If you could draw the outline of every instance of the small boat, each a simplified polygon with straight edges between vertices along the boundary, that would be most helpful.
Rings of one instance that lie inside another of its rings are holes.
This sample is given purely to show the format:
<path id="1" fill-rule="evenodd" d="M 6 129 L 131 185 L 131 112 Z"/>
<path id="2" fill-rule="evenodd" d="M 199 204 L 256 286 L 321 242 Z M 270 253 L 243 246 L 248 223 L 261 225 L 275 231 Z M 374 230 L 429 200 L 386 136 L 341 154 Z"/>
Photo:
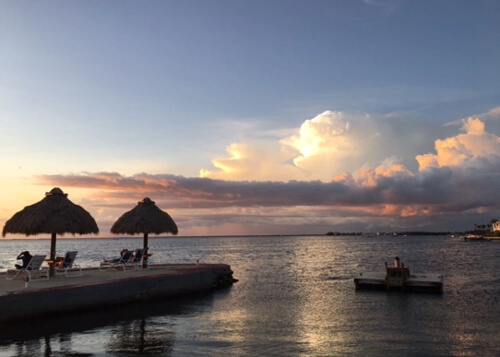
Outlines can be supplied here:
<path id="1" fill-rule="evenodd" d="M 385 262 L 385 272 L 368 272 L 360 273 L 354 280 L 356 289 L 392 290 L 411 291 L 420 291 L 442 293 L 443 289 L 444 280 L 442 275 L 433 273 L 429 274 L 414 274 L 410 273 L 409 267 L 405 267 L 403 263 L 402 264 L 397 256 L 395 260 L 394 266 L 389 266 Z"/>
<path id="2" fill-rule="evenodd" d="M 489 240 L 482 235 L 472 234 L 468 234 L 462 237 L 464 241 L 468 241 L 469 240 L 474 241 L 487 240 Z"/>

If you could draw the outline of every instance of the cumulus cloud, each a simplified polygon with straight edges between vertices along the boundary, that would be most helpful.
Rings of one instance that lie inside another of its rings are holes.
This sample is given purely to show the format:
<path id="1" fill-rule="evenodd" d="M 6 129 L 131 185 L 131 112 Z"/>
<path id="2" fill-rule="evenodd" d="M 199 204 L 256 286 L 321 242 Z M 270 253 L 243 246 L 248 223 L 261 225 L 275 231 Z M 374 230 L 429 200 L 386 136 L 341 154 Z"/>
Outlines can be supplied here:
<path id="1" fill-rule="evenodd" d="M 211 160 L 216 170 L 203 169 L 199 172 L 201 177 L 228 180 L 278 180 L 282 181 L 293 180 L 316 180 L 329 181 L 336 175 L 346 171 L 353 171 L 365 163 L 380 159 L 377 155 L 382 140 L 376 123 L 373 118 L 368 115 L 363 115 L 340 112 L 325 111 L 313 118 L 304 121 L 294 134 L 281 139 L 278 146 L 274 143 L 269 145 L 245 143 L 233 143 L 226 150 L 230 157 Z"/>
<path id="2" fill-rule="evenodd" d="M 462 130 L 464 133 L 459 135 L 441 140 L 435 140 L 435 146 L 436 154 L 430 153 L 416 156 L 420 171 L 430 167 L 459 167 L 463 168 L 468 167 L 483 167 L 491 165 L 497 165 L 500 161 L 500 137 L 486 132 L 484 122 L 477 118 L 469 118 L 463 121 Z"/>
<path id="3" fill-rule="evenodd" d="M 302 156 L 295 159 L 296 162 L 300 161 L 301 159 L 326 153 L 334 152 L 344 154 L 349 151 L 354 150 L 346 135 L 349 131 L 350 124 L 343 113 L 335 113 L 330 111 L 326 111 L 312 119 L 306 121 L 302 124 L 298 135 L 294 135 L 281 141 L 284 145 L 288 145 L 295 148 Z"/>
<path id="4" fill-rule="evenodd" d="M 461 131 L 455 136 L 434 141 L 436 152 L 415 156 L 420 166 L 416 172 L 411 172 L 400 158 L 393 156 L 363 164 L 371 148 L 378 145 L 376 125 L 370 125 L 369 117 L 330 112 L 324 112 L 315 118 L 305 121 L 297 132 L 281 140 L 281 152 L 273 156 L 269 147 L 235 144 L 228 148 L 229 158 L 214 160 L 214 166 L 219 170 L 201 172 L 203 177 L 186 177 L 167 174 L 154 175 L 145 173 L 127 176 L 114 172 L 86 173 L 70 175 L 43 175 L 37 177 L 37 184 L 91 189 L 86 202 L 109 222 L 144 197 L 152 197 L 161 208 L 168 209 L 175 219 L 198 235 L 202 226 L 209 230 L 224 227 L 226 233 L 242 233 L 245 226 L 252 227 L 247 233 L 298 233 L 297 226 L 305 230 L 337 226 L 341 229 L 356 227 L 360 230 L 378 227 L 437 229 L 467 229 L 471 223 L 463 216 L 498 215 L 500 205 L 493 192 L 497 192 L 500 175 L 500 137 L 487 132 L 485 122 L 478 118 L 469 118 L 463 121 Z M 329 166 L 320 176 L 329 179 L 292 179 L 312 177 L 304 172 L 319 169 Z M 343 159 L 353 161 L 355 169 L 338 171 L 348 166 L 341 165 L 336 169 L 330 168 Z"/>
<path id="5" fill-rule="evenodd" d="M 235 143 L 228 146 L 226 151 L 229 157 L 225 158 L 216 158 L 211 161 L 216 170 L 200 169 L 200 177 L 230 180 L 277 180 L 282 181 L 297 176 L 297 168 L 289 164 L 290 155 L 265 146 L 260 146 L 243 143 Z"/>

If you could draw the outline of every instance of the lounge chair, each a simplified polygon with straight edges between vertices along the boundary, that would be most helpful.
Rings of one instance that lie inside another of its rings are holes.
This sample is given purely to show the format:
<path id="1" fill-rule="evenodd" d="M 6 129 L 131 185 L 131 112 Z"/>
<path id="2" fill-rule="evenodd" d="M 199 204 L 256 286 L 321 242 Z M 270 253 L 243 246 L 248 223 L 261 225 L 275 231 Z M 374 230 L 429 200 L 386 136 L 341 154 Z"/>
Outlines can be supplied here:
<path id="1" fill-rule="evenodd" d="M 124 264 L 124 270 L 125 270 L 130 267 L 135 269 L 136 270 L 137 270 L 143 266 L 143 260 L 145 252 L 145 250 L 143 249 L 136 249 L 132 257 L 129 261 Z"/>
<path id="2" fill-rule="evenodd" d="M 64 273 L 66 277 L 82 277 L 82 270 L 80 266 L 74 263 L 77 255 L 78 251 L 68 251 L 65 255 L 63 260 L 55 268 L 55 273 Z"/>
<path id="3" fill-rule="evenodd" d="M 129 262 L 132 259 L 134 251 L 128 251 L 127 249 L 119 259 L 113 260 L 104 260 L 104 261 L 100 263 L 99 270 L 107 269 L 112 268 L 120 268 L 125 270 L 125 264 Z"/>
<path id="4" fill-rule="evenodd" d="M 47 268 L 43 268 L 41 267 L 45 260 L 46 255 L 34 255 L 26 267 L 21 269 L 11 269 L 7 270 L 6 275 L 6 280 L 12 280 L 21 275 L 21 272 L 25 276 L 27 281 L 39 280 L 44 279 L 49 279 L 49 273 Z"/>

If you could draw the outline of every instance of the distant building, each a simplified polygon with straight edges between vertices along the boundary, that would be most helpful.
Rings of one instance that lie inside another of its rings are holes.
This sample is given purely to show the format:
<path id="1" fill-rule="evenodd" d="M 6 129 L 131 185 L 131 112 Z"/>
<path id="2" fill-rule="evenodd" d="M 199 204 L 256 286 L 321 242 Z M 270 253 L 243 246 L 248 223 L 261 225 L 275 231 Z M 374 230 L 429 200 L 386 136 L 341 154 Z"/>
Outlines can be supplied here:
<path id="1" fill-rule="evenodd" d="M 493 232 L 500 232 L 500 221 L 497 221 L 492 224 L 492 228 Z"/>

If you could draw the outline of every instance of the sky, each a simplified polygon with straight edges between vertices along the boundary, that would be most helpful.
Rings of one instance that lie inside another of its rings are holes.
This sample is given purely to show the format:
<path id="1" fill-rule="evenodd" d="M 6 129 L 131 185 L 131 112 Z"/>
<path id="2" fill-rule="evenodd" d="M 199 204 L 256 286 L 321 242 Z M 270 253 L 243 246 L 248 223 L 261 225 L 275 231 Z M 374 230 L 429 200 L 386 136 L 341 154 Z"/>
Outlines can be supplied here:
<path id="1" fill-rule="evenodd" d="M 0 1 L 0 226 L 26 206 L 40 201 L 54 187 L 60 187 L 72 202 L 85 208 L 96 220 L 102 237 L 109 237 L 111 224 L 147 196 L 176 221 L 180 236 L 282 234 L 322 234 L 327 232 L 462 231 L 500 217 L 499 186 L 500 164 L 500 1 L 426 0 L 297 0 L 69 1 L 16 1 Z"/>

